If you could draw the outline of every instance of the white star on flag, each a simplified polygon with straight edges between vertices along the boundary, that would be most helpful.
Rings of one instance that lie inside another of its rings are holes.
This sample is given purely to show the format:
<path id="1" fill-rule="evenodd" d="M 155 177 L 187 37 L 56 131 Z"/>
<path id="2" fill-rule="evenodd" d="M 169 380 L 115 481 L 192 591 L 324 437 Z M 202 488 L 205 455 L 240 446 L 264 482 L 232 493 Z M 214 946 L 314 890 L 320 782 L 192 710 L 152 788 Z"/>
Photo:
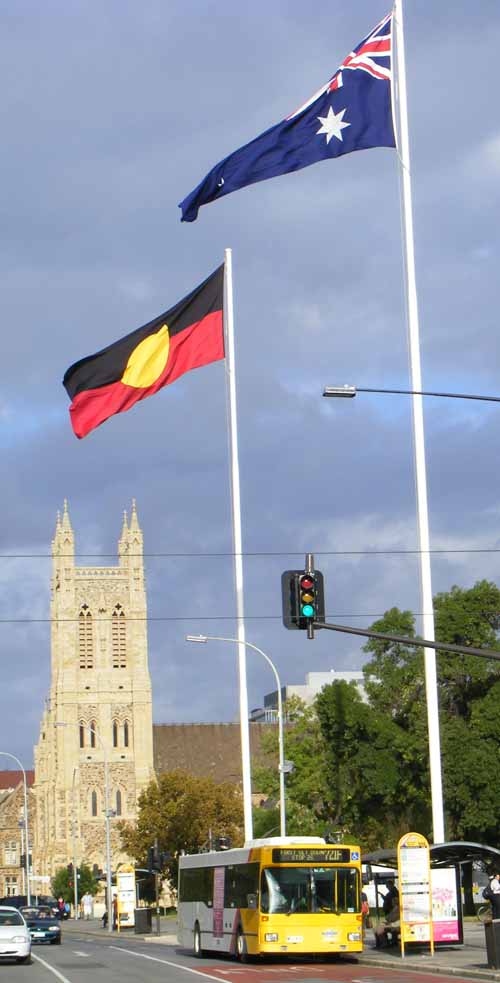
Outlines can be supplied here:
<path id="1" fill-rule="evenodd" d="M 349 122 L 344 122 L 343 117 L 346 111 L 345 108 L 337 114 L 334 113 L 332 106 L 330 106 L 327 117 L 317 117 L 322 125 L 316 134 L 326 134 L 326 143 L 329 144 L 330 140 L 334 136 L 341 141 L 343 140 L 342 133 L 342 129 L 351 125 Z"/>

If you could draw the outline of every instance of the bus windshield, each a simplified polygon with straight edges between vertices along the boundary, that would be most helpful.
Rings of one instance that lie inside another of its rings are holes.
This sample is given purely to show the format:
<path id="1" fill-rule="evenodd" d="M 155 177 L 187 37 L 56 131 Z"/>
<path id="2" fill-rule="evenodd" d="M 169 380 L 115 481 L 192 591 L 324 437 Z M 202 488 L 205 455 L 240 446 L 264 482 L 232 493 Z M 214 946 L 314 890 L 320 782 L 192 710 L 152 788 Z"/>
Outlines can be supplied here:
<path id="1" fill-rule="evenodd" d="M 262 870 L 260 911 L 271 914 L 276 913 L 291 914 L 295 912 L 310 913 L 322 912 L 351 913 L 359 911 L 359 888 L 358 871 L 354 868 L 314 867 L 269 867 Z"/>

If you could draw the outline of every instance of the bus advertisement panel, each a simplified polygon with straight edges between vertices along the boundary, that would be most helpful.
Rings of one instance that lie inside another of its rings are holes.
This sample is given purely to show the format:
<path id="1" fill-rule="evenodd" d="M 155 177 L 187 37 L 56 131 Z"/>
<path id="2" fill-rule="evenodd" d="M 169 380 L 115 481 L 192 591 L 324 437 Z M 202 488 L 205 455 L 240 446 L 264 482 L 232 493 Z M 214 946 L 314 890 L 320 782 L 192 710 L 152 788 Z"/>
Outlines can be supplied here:
<path id="1" fill-rule="evenodd" d="M 289 837 L 282 839 L 252 840 L 244 848 L 182 856 L 179 861 L 178 909 L 179 943 L 201 957 L 206 950 L 230 953 L 242 960 L 248 955 L 342 952 L 349 953 L 362 951 L 361 876 L 360 850 L 358 846 L 329 844 L 316 837 L 298 839 Z"/>

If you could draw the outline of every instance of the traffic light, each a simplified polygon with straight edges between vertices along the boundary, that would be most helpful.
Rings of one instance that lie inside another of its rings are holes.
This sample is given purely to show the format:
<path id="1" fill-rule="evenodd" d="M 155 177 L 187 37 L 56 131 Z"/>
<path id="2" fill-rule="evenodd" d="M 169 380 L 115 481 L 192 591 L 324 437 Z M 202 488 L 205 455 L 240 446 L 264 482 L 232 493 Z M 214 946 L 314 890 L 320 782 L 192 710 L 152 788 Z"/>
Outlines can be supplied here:
<path id="1" fill-rule="evenodd" d="M 148 853 L 147 866 L 150 873 L 162 871 L 167 861 L 171 859 L 171 853 L 167 851 L 160 851 L 157 846 L 152 846 L 148 848 Z"/>
<path id="2" fill-rule="evenodd" d="M 325 622 L 324 586 L 323 575 L 319 570 L 308 571 L 303 569 L 301 570 L 287 570 L 282 575 L 282 610 L 284 626 L 288 629 L 295 630 L 306 630 L 315 622 Z"/>

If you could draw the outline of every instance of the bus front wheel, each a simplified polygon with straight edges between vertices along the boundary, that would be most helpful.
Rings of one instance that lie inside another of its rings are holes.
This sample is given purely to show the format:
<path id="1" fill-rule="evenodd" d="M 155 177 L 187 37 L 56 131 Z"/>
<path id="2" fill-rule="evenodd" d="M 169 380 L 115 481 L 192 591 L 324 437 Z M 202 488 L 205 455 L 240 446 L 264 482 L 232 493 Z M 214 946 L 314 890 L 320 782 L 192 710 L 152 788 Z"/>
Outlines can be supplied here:
<path id="1" fill-rule="evenodd" d="M 248 954 L 246 940 L 241 927 L 238 930 L 236 940 L 236 956 L 239 962 L 244 963 L 248 962 Z"/>
<path id="2" fill-rule="evenodd" d="M 203 958 L 204 954 L 201 943 L 201 934 L 198 922 L 196 924 L 194 930 L 194 937 L 193 944 L 194 956 L 197 958 Z"/>

